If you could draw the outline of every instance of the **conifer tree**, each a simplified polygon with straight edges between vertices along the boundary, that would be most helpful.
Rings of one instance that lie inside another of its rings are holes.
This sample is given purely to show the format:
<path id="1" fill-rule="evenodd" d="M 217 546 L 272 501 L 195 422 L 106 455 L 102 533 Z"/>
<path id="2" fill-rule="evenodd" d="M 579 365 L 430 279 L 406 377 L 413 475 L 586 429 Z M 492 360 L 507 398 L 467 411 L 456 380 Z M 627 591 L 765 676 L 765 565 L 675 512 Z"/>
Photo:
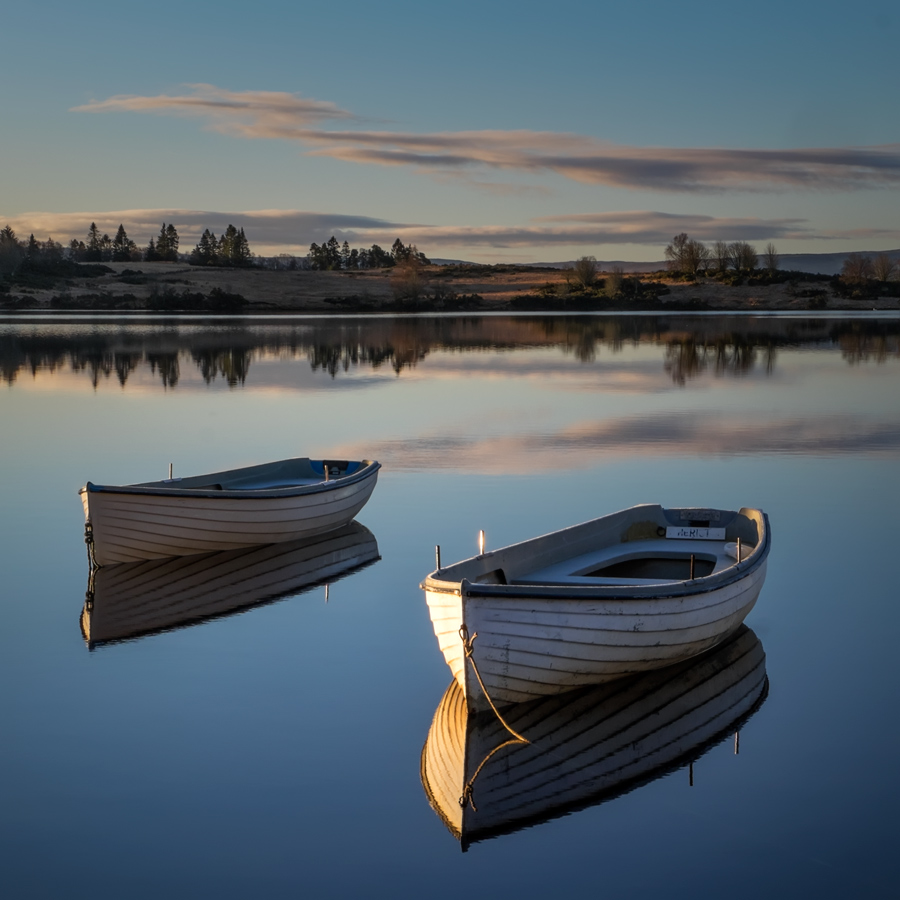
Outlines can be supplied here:
<path id="1" fill-rule="evenodd" d="M 164 258 L 170 261 L 177 261 L 178 257 L 179 237 L 176 228 L 171 222 L 165 227 L 167 247 L 167 256 Z"/>
<path id="2" fill-rule="evenodd" d="M 218 249 L 219 265 L 235 266 L 236 247 L 238 235 L 237 229 L 230 222 L 219 240 Z"/>
<path id="3" fill-rule="evenodd" d="M 119 262 L 126 261 L 130 261 L 136 248 L 135 242 L 129 239 L 122 223 L 120 223 L 115 238 L 112 243 L 112 259 Z"/>
<path id="4" fill-rule="evenodd" d="M 7 225 L 0 232 L 0 274 L 4 274 L 14 272 L 18 267 L 21 261 L 23 254 L 23 249 L 13 229 Z"/>
<path id="5" fill-rule="evenodd" d="M 166 224 L 163 222 L 157 239 L 155 245 L 155 250 L 158 259 L 164 260 L 168 258 L 169 247 L 168 243 L 168 239 L 166 231 Z"/>
<path id="6" fill-rule="evenodd" d="M 325 246 L 327 257 L 327 268 L 331 270 L 341 268 L 340 247 L 333 234 Z"/>
<path id="7" fill-rule="evenodd" d="M 96 223 L 92 222 L 88 231 L 87 237 L 86 250 L 84 257 L 85 261 L 100 261 L 102 250 L 101 243 L 101 236 Z"/>
<path id="8" fill-rule="evenodd" d="M 201 236 L 200 240 L 191 253 L 189 259 L 189 264 L 194 265 L 206 266 L 219 264 L 218 253 L 219 242 L 214 235 L 209 229 L 205 229 Z"/>
<path id="9" fill-rule="evenodd" d="M 246 266 L 250 265 L 252 256 L 249 246 L 249 243 L 245 235 L 243 228 L 241 228 L 238 233 L 236 241 L 236 265 Z"/>

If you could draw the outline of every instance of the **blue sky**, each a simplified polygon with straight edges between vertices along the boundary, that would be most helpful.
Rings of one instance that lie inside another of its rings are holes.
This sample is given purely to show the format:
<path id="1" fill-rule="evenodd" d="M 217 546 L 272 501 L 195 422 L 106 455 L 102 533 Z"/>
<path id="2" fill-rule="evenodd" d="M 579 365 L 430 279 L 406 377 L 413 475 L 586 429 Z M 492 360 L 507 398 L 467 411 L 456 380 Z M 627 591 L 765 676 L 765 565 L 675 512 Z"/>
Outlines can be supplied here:
<path id="1" fill-rule="evenodd" d="M 301 252 L 334 233 L 354 245 L 411 241 L 432 256 L 498 261 L 559 260 L 591 253 L 601 259 L 660 259 L 667 239 L 681 230 L 704 240 L 773 241 L 782 253 L 900 248 L 900 66 L 900 14 L 894 2 L 758 2 L 742 8 L 719 3 L 458 2 L 440 6 L 407 2 L 322 4 L 158 2 L 149 6 L 48 2 L 4 8 L 0 47 L 7 75 L 0 97 L 0 221 L 41 239 L 83 237 L 91 220 L 110 231 L 122 220 L 131 237 L 145 242 L 163 220 L 176 223 L 185 243 L 206 226 L 219 233 L 229 221 L 244 227 L 255 252 Z"/>

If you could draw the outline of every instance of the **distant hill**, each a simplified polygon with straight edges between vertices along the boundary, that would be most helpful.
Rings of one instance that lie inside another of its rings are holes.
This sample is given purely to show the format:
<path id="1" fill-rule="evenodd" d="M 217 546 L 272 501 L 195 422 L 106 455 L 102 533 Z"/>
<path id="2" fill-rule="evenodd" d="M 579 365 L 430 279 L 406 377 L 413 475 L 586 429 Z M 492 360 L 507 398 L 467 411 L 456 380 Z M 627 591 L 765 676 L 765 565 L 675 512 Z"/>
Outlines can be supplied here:
<path id="1" fill-rule="evenodd" d="M 788 271 L 798 271 L 816 274 L 831 275 L 840 273 L 844 262 L 850 251 L 832 253 L 810 254 L 780 254 L 779 268 Z M 609 271 L 616 265 L 625 272 L 642 273 L 657 271 L 666 268 L 666 261 L 644 262 L 633 262 L 618 260 L 597 260 L 597 267 L 602 271 Z M 575 265 L 573 260 L 563 262 L 546 262 L 529 264 L 536 267 L 567 269 Z M 885 252 L 896 258 L 900 258 L 900 249 L 889 251 L 854 251 L 873 257 L 878 253 Z"/>

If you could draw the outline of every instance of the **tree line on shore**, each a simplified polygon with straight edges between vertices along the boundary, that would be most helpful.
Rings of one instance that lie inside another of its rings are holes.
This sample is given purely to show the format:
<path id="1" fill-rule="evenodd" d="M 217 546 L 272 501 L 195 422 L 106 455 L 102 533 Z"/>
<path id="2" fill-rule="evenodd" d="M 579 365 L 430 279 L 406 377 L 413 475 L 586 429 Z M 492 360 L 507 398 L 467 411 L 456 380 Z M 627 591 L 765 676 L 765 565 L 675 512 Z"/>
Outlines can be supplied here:
<path id="1" fill-rule="evenodd" d="M 184 258 L 179 253 L 180 239 L 175 225 L 163 223 L 156 238 L 151 237 L 146 248 L 141 248 L 129 236 L 121 223 L 114 237 L 100 231 L 92 221 L 84 241 L 74 237 L 66 247 L 49 237 L 46 241 L 37 241 L 32 233 L 27 240 L 20 240 L 9 224 L 0 230 L 0 274 L 34 271 L 52 273 L 64 268 L 67 263 L 86 263 L 158 261 L 176 262 Z M 218 239 L 208 228 L 204 231 L 198 243 L 185 260 L 191 265 L 212 266 L 247 266 L 253 264 L 253 257 L 244 231 L 230 224 Z"/>
<path id="2" fill-rule="evenodd" d="M 676 275 L 694 279 L 700 273 L 723 276 L 730 272 L 737 276 L 753 274 L 760 266 L 760 257 L 754 246 L 745 241 L 716 241 L 710 246 L 691 238 L 685 233 L 680 233 L 666 246 L 665 255 L 669 271 Z M 772 276 L 779 270 L 779 254 L 774 244 L 769 242 L 762 254 L 762 268 Z"/>
<path id="3" fill-rule="evenodd" d="M 666 248 L 665 254 L 669 271 L 677 275 L 691 279 L 702 273 L 722 279 L 753 275 L 762 272 L 773 278 L 778 272 L 780 258 L 774 243 L 768 243 L 760 257 L 754 246 L 744 241 L 727 242 L 717 241 L 710 246 L 690 238 L 685 232 L 675 236 Z M 843 262 L 840 279 L 849 284 L 864 284 L 868 282 L 887 283 L 900 273 L 900 262 L 888 252 L 881 252 L 872 256 L 861 253 L 849 253 Z"/>
<path id="4" fill-rule="evenodd" d="M 229 224 L 219 238 L 209 229 L 205 229 L 196 245 L 187 255 L 179 253 L 180 238 L 174 224 L 163 223 L 157 236 L 151 237 L 146 247 L 141 247 L 129 237 L 123 224 L 119 225 L 114 238 L 103 232 L 92 222 L 84 240 L 74 238 L 65 246 L 49 237 L 46 241 L 37 241 L 33 235 L 22 241 L 8 224 L 0 232 L 0 275 L 24 271 L 56 271 L 70 262 L 80 263 L 184 261 L 195 266 L 238 267 L 263 266 L 271 264 L 254 256 L 243 228 Z M 341 243 L 333 236 L 321 245 L 312 243 L 306 257 L 299 258 L 286 254 L 275 257 L 275 268 L 326 270 L 358 270 L 394 267 L 400 265 L 425 265 L 430 261 L 413 244 L 405 245 L 398 237 L 388 251 L 375 244 L 368 248 L 351 248 L 347 241 Z"/>
<path id="5" fill-rule="evenodd" d="M 346 240 L 341 245 L 333 235 L 321 245 L 312 242 L 305 261 L 305 267 L 314 270 L 358 270 L 391 267 L 407 263 L 428 265 L 429 261 L 413 244 L 404 245 L 398 237 L 388 252 L 375 243 L 368 249 L 352 248 Z"/>

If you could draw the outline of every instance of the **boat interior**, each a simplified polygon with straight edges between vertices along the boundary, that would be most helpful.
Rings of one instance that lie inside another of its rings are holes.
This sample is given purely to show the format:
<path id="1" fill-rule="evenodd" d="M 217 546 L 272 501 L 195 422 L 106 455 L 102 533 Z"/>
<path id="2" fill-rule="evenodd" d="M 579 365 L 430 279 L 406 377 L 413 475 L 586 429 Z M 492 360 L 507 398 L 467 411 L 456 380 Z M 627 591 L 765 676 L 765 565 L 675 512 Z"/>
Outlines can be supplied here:
<path id="1" fill-rule="evenodd" d="M 656 504 L 637 507 L 479 556 L 441 570 L 436 576 L 440 580 L 468 579 L 472 583 L 507 585 L 652 585 L 682 582 L 716 575 L 750 558 L 761 544 L 765 526 L 763 513 L 746 508 L 739 511 L 680 509 L 664 509 Z"/>
<path id="2" fill-rule="evenodd" d="M 682 546 L 673 547 L 674 541 L 665 538 L 603 548 L 534 571 L 523 573 L 509 582 L 513 584 L 652 584 L 683 581 L 707 576 L 733 565 L 737 560 L 726 551 L 726 544 L 721 541 L 690 540 L 676 542 Z"/>
<path id="3" fill-rule="evenodd" d="M 166 479 L 132 485 L 136 487 L 161 487 L 203 491 L 233 490 L 269 490 L 315 484 L 351 475 L 366 465 L 367 461 L 325 460 L 311 460 L 307 458 L 299 458 L 191 477 Z"/>

